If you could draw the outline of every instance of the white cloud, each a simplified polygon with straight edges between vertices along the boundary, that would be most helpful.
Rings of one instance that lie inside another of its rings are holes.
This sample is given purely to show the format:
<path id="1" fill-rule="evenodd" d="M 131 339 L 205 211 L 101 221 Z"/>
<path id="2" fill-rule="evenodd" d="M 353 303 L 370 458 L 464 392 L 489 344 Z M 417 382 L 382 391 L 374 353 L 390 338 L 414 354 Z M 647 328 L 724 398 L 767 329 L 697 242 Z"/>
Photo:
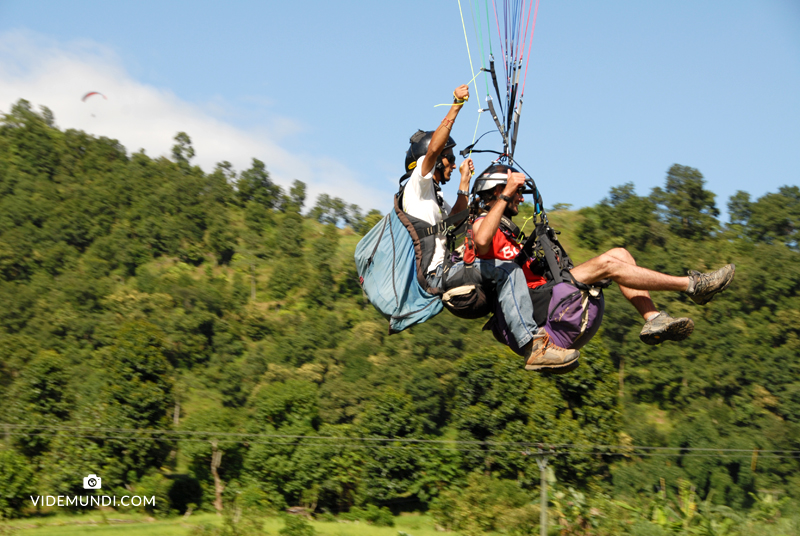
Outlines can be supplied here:
<path id="1" fill-rule="evenodd" d="M 203 105 L 186 102 L 167 89 L 154 87 L 133 79 L 117 56 L 108 48 L 90 41 L 62 43 L 32 32 L 16 31 L 0 34 L 0 111 L 8 112 L 12 104 L 23 98 L 36 107 L 43 104 L 53 111 L 57 124 L 61 129 L 74 128 L 96 135 L 117 139 L 131 153 L 143 148 L 151 157 L 170 156 L 175 134 L 180 131 L 189 133 L 197 156 L 192 162 L 210 172 L 218 162 L 228 160 L 238 172 L 249 168 L 254 157 L 264 161 L 275 182 L 286 188 L 296 179 L 306 182 L 310 201 L 323 192 L 369 209 L 375 200 L 385 196 L 380 190 L 366 187 L 357 180 L 357 175 L 347 164 L 328 157 L 293 152 L 281 146 L 281 140 L 303 131 L 305 126 L 290 118 L 280 117 L 269 118 L 268 128 L 241 128 L 222 119 L 236 115 L 224 100 L 217 98 Z M 108 98 L 93 96 L 82 102 L 81 97 L 90 91 L 97 91 Z"/>

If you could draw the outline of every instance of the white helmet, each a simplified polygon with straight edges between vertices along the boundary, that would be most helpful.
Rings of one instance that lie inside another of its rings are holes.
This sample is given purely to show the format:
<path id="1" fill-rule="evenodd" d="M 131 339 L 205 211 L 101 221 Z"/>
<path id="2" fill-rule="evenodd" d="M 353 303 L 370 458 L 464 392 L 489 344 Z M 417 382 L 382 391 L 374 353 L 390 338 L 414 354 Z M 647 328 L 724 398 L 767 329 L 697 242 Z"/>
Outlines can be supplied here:
<path id="1" fill-rule="evenodd" d="M 472 193 L 476 195 L 486 191 L 493 191 L 497 185 L 506 185 L 508 178 L 508 171 L 515 172 L 519 172 L 514 168 L 504 164 L 492 164 L 478 176 L 474 183 Z"/>

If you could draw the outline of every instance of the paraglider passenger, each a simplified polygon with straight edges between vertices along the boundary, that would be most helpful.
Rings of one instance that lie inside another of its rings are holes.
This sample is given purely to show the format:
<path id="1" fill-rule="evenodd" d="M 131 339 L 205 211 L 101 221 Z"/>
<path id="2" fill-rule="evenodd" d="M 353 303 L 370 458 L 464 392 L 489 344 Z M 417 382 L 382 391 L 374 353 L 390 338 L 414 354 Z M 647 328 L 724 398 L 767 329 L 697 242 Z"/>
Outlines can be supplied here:
<path id="1" fill-rule="evenodd" d="M 661 273 L 638 266 L 632 255 L 625 248 L 614 248 L 571 269 L 571 273 L 575 280 L 589 285 L 605 279 L 610 279 L 618 284 L 623 295 L 641 314 L 645 322 L 639 338 L 646 344 L 655 345 L 667 340 L 680 341 L 688 337 L 694 329 L 694 322 L 688 318 L 674 318 L 664 311 L 658 311 L 648 291 L 677 291 L 686 293 L 696 303 L 703 305 L 728 286 L 734 277 L 735 267 L 731 263 L 709 274 L 691 270 L 688 277 L 679 277 Z M 475 194 L 480 197 L 488 211 L 474 222 L 473 227 L 478 257 L 488 259 L 514 259 L 520 250 L 520 244 L 511 240 L 497 225 L 503 215 L 510 220 L 518 214 L 523 197 L 520 191 L 525 182 L 525 175 L 503 164 L 492 166 L 479 176 L 475 183 Z M 534 288 L 545 283 L 543 278 L 534 274 L 529 268 L 530 259 L 524 272 L 529 287 Z M 549 337 L 542 329 L 536 336 L 546 341 Z"/>

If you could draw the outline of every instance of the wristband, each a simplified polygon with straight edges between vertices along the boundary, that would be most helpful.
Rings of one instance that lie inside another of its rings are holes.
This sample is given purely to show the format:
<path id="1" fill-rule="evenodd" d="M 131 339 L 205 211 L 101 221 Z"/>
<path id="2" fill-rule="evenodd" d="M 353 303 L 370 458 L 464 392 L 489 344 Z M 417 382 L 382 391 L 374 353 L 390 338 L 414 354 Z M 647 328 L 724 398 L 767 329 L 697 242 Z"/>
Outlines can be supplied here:
<path id="1" fill-rule="evenodd" d="M 503 194 L 498 195 L 498 199 L 505 201 L 508 203 L 510 203 L 513 201 L 512 197 L 507 196 Z"/>
<path id="2" fill-rule="evenodd" d="M 470 193 L 464 190 L 458 190 L 457 193 L 459 195 L 463 195 L 468 197 Z"/>

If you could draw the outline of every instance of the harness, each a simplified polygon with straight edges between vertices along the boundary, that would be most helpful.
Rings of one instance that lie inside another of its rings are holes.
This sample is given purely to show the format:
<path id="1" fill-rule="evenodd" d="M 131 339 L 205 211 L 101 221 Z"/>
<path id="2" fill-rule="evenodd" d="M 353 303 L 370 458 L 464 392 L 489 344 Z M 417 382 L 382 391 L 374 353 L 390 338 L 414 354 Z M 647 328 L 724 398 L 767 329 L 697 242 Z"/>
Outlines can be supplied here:
<path id="1" fill-rule="evenodd" d="M 469 208 L 450 215 L 437 224 L 432 225 L 425 221 L 410 215 L 402 210 L 402 198 L 405 188 L 404 183 L 394 198 L 394 210 L 400 220 L 405 226 L 413 240 L 415 254 L 416 274 L 420 286 L 432 295 L 440 295 L 444 292 L 439 287 L 430 287 L 427 280 L 428 273 L 427 269 L 430 264 L 434 254 L 436 245 L 435 238 L 439 233 L 444 233 L 448 236 L 453 233 L 454 229 L 464 222 L 469 214 Z M 436 197 L 439 203 L 438 191 Z"/>

